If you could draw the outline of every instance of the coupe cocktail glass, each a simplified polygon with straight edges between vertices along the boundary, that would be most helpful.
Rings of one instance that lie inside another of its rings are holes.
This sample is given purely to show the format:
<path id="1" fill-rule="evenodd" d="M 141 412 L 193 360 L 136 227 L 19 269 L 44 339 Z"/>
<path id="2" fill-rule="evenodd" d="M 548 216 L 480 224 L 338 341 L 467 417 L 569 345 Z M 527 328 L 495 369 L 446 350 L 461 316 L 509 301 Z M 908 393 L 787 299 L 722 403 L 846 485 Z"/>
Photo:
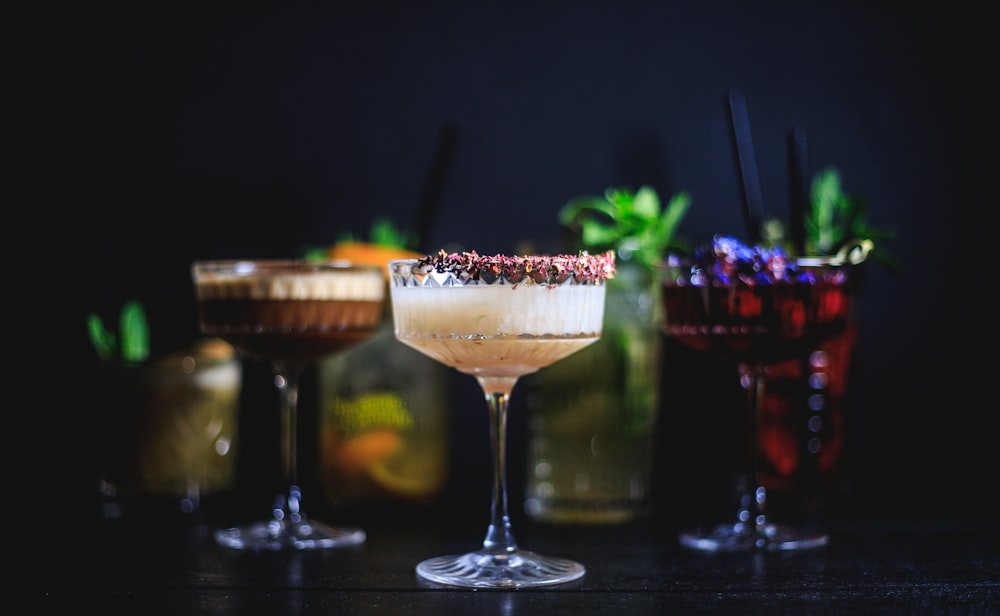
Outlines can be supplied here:
<path id="1" fill-rule="evenodd" d="M 467 553 L 436 557 L 420 562 L 415 569 L 419 577 L 440 584 L 478 588 L 519 588 L 567 583 L 585 575 L 585 566 L 572 560 L 545 556 L 519 548 L 513 534 L 508 510 L 505 468 L 506 424 L 509 399 L 519 377 L 535 372 L 595 342 L 601 337 L 605 302 L 605 281 L 614 275 L 614 253 L 546 256 L 481 256 L 474 252 L 445 254 L 443 250 L 435 256 L 389 262 L 390 289 L 396 338 L 447 366 L 477 378 L 488 406 L 493 470 L 490 522 L 481 549 Z"/>
<path id="2" fill-rule="evenodd" d="M 746 460 L 737 480 L 739 503 L 735 521 L 681 533 L 680 542 L 687 547 L 708 551 L 792 550 L 818 547 L 828 543 L 828 535 L 776 524 L 768 519 L 766 512 L 767 491 L 758 478 L 757 421 L 769 363 L 798 356 L 845 329 L 851 314 L 851 284 L 853 266 L 863 260 L 872 246 L 864 243 L 836 257 L 792 259 L 780 250 L 746 246 L 731 237 L 716 237 L 710 246 L 699 248 L 692 260 L 667 258 L 662 289 L 664 302 L 663 329 L 665 335 L 694 350 L 713 354 L 737 364 L 740 383 L 747 393 L 746 416 L 749 430 Z"/>
<path id="3" fill-rule="evenodd" d="M 302 260 L 197 261 L 192 266 L 201 330 L 205 334 L 225 339 L 246 355 L 271 363 L 281 400 L 281 446 L 287 491 L 277 494 L 268 520 L 217 531 L 214 536 L 219 543 L 232 548 L 252 550 L 308 550 L 360 544 L 367 538 L 362 528 L 334 527 L 306 518 L 301 506 L 302 492 L 298 484 L 297 459 L 298 385 L 305 368 L 341 350 L 368 339 L 379 329 L 386 299 L 384 272 L 380 267 L 355 265 L 343 262 L 314 262 Z"/>

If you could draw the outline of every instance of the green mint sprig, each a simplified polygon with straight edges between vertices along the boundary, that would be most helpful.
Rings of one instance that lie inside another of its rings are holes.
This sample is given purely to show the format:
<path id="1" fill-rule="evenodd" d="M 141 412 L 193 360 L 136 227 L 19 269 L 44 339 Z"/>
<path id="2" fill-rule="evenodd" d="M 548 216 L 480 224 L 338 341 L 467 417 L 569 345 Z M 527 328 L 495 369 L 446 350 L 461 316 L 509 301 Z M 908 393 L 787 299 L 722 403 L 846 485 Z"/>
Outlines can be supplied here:
<path id="1" fill-rule="evenodd" d="M 836 254 L 847 246 L 860 241 L 869 241 L 873 245 L 870 256 L 892 270 L 898 270 L 900 266 L 897 258 L 885 248 L 885 244 L 896 237 L 895 231 L 891 228 L 871 226 L 868 221 L 868 206 L 866 198 L 860 195 L 850 194 L 844 190 L 840 171 L 835 166 L 829 166 L 814 174 L 810 186 L 809 208 L 804 214 L 805 243 L 802 256 L 828 256 Z M 772 217 L 763 224 L 762 234 L 766 241 L 774 245 L 780 245 L 794 255 L 795 251 L 788 240 L 784 223 Z"/>
<path id="2" fill-rule="evenodd" d="M 133 363 L 145 361 L 150 355 L 150 335 L 148 321 L 142 304 L 136 300 L 131 300 L 124 305 L 120 313 L 117 334 L 106 327 L 100 316 L 94 313 L 88 313 L 86 324 L 90 339 L 99 358 L 107 362 L 119 360 L 125 363 Z"/>
<path id="3" fill-rule="evenodd" d="M 689 193 L 683 191 L 674 195 L 663 208 L 657 191 L 649 186 L 643 186 L 635 191 L 628 188 L 608 187 L 602 196 L 583 196 L 572 199 L 561 208 L 558 215 L 559 222 L 567 229 L 574 234 L 586 249 L 594 251 L 614 250 L 624 258 L 629 257 L 648 267 L 654 267 L 670 249 L 682 247 L 686 244 L 677 234 L 677 229 L 690 207 L 692 199 Z"/>

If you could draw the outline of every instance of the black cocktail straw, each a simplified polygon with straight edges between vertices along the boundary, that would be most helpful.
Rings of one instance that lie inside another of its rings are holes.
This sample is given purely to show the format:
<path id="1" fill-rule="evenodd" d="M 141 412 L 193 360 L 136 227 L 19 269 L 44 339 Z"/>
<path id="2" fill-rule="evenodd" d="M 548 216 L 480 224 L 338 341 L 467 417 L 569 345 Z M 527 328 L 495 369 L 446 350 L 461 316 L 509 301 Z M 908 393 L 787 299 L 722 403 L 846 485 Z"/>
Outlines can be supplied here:
<path id="1" fill-rule="evenodd" d="M 444 185 L 450 166 L 451 159 L 458 139 L 458 131 L 454 126 L 446 125 L 440 129 L 435 151 L 426 177 L 417 212 L 416 226 L 418 235 L 417 242 L 420 250 L 430 250 L 426 244 L 431 226 L 435 219 Z"/>
<path id="2" fill-rule="evenodd" d="M 789 133 L 788 140 L 789 164 L 789 237 L 797 255 L 804 255 L 805 245 L 805 214 L 809 207 L 808 165 L 807 158 L 807 139 L 805 130 L 797 126 Z"/>
<path id="3" fill-rule="evenodd" d="M 745 100 L 742 94 L 735 90 L 730 90 L 728 99 L 737 164 L 741 179 L 743 192 L 745 220 L 750 242 L 757 243 L 761 240 L 760 226 L 763 215 L 763 203 L 760 183 L 754 154 L 751 134 Z"/>

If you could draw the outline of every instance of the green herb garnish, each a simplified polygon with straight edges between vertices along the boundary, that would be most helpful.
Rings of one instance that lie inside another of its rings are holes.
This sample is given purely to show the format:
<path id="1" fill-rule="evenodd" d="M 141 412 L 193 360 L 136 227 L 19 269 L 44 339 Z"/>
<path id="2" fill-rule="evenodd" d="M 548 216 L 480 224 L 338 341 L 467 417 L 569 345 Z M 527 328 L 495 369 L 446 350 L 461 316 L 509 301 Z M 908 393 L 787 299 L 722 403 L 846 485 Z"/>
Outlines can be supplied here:
<path id="1" fill-rule="evenodd" d="M 150 337 L 148 321 L 142 304 L 134 299 L 124 305 L 119 316 L 118 330 L 117 334 L 106 327 L 100 316 L 94 313 L 88 313 L 86 324 L 91 341 L 99 358 L 104 361 L 114 361 L 119 360 L 125 363 L 133 363 L 145 361 L 150 354 Z"/>
<path id="2" fill-rule="evenodd" d="M 672 196 L 664 209 L 655 189 L 643 185 L 636 192 L 626 188 L 608 187 L 602 196 L 583 196 L 572 199 L 561 209 L 558 216 L 559 222 L 576 236 L 584 248 L 596 252 L 614 249 L 622 259 L 633 259 L 648 267 L 654 267 L 670 249 L 686 244 L 676 236 L 677 228 L 690 207 L 692 197 L 685 191 Z"/>
<path id="3" fill-rule="evenodd" d="M 836 254 L 849 244 L 860 241 L 870 241 L 873 246 L 870 256 L 892 269 L 899 269 L 898 261 L 884 247 L 884 242 L 896 238 L 893 229 L 870 226 L 867 219 L 868 210 L 867 201 L 863 196 L 848 194 L 843 188 L 841 175 L 838 169 L 832 166 L 824 169 L 814 176 L 810 186 L 810 208 L 804 214 L 805 245 L 802 256 L 827 256 Z M 779 244 L 791 252 L 786 238 L 784 224 L 773 218 L 764 222 L 762 233 L 766 241 L 772 244 Z"/>
<path id="4" fill-rule="evenodd" d="M 370 230 L 369 236 L 370 242 L 376 245 L 395 248 L 411 248 L 415 246 L 416 242 L 414 234 L 397 228 L 393 222 L 387 218 L 379 218 L 374 221 Z"/>

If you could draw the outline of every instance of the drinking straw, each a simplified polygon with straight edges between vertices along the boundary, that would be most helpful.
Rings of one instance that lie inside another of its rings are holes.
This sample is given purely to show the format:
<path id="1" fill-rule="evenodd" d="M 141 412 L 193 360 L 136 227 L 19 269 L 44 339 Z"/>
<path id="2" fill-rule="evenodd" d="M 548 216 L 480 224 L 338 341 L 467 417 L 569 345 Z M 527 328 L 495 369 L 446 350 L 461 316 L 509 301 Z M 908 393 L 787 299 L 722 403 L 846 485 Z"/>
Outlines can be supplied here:
<path id="1" fill-rule="evenodd" d="M 444 185 L 450 168 L 450 164 L 458 138 L 458 131 L 454 126 L 446 125 L 439 130 L 438 139 L 432 161 L 427 174 L 418 207 L 416 224 L 418 248 L 425 251 L 430 250 L 425 244 L 438 210 Z"/>
<path id="2" fill-rule="evenodd" d="M 745 99 L 738 90 L 730 90 L 728 97 L 733 137 L 738 169 L 741 179 L 745 219 L 750 242 L 757 244 L 760 240 L 760 223 L 763 216 L 763 203 L 760 183 L 754 153 Z"/>
<path id="3" fill-rule="evenodd" d="M 805 213 L 809 206 L 809 198 L 807 152 L 807 139 L 805 129 L 796 126 L 788 135 L 789 161 L 789 236 L 796 254 L 802 256 L 805 249 Z"/>

